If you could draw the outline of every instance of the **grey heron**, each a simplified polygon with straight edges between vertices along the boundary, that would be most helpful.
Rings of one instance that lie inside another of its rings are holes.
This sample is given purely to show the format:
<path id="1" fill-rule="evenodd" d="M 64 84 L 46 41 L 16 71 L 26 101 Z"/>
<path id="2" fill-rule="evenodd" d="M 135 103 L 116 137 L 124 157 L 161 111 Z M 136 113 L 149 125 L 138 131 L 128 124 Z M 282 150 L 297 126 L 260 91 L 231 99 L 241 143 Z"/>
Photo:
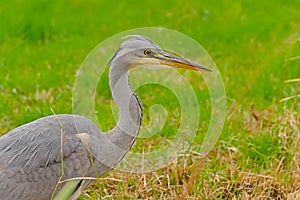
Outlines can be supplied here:
<path id="1" fill-rule="evenodd" d="M 67 182 L 58 184 L 61 177 L 64 180 L 79 177 L 99 177 L 115 167 L 122 159 L 131 148 L 138 136 L 142 119 L 142 109 L 141 102 L 132 90 L 129 83 L 128 76 L 128 71 L 133 67 L 152 64 L 157 65 L 157 64 L 188 69 L 210 71 L 210 70 L 183 58 L 166 53 L 158 46 L 148 38 L 138 35 L 132 35 L 125 41 L 120 46 L 110 61 L 109 83 L 113 99 L 119 108 L 119 119 L 115 127 L 106 133 L 102 133 L 93 122 L 85 117 L 71 114 L 61 114 L 44 117 L 23 125 L 14 129 L 0 137 L 0 199 L 18 200 L 41 199 L 49 199 L 60 191 Z M 76 199 L 80 194 L 93 180 L 81 178 L 77 181 L 70 194 L 68 199 Z"/>

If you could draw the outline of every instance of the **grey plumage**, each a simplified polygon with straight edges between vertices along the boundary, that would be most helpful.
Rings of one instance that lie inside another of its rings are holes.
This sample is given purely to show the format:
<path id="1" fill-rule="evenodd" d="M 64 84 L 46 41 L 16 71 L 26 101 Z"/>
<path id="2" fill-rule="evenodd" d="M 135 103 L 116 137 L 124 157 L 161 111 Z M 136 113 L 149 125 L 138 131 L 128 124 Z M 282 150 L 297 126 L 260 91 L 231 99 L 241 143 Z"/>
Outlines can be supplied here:
<path id="1" fill-rule="evenodd" d="M 63 151 L 64 173 L 63 180 L 78 177 L 99 177 L 113 168 L 118 164 L 130 149 L 134 143 L 138 135 L 142 118 L 142 111 L 141 104 L 137 96 L 133 92 L 130 87 L 127 73 L 130 68 L 141 65 L 152 64 L 160 64 L 199 70 L 208 70 L 207 69 L 181 58 L 165 53 L 155 44 L 149 39 L 142 36 L 129 36 L 129 39 L 122 43 L 119 49 L 110 61 L 110 72 L 109 77 L 112 94 L 114 100 L 119 107 L 120 117 L 115 128 L 104 134 L 98 129 L 94 123 L 85 117 L 65 114 L 45 117 L 19 127 L 11 131 L 0 137 L 0 199 L 5 200 L 50 199 L 52 194 L 61 174 L 61 142 L 63 143 Z M 77 182 L 71 197 L 74 199 L 77 198 L 81 191 L 93 181 L 89 180 L 83 180 Z M 59 185 L 57 192 L 63 187 L 65 183 Z M 63 141 L 61 141 L 61 133 L 64 135 Z"/>
<path id="2" fill-rule="evenodd" d="M 65 115 L 57 115 L 57 118 L 54 116 L 45 117 L 19 127 L 9 132 L 0 138 L 0 193 L 1 199 L 50 199 L 51 195 L 58 180 L 61 174 L 60 151 L 60 138 L 61 129 L 58 120 L 61 122 L 64 128 L 64 137 L 65 139 L 63 149 L 65 172 L 65 178 L 88 176 L 90 165 L 88 154 L 83 144 L 76 135 L 78 133 L 95 133 L 99 132 L 96 126 L 89 120 L 81 116 Z"/>

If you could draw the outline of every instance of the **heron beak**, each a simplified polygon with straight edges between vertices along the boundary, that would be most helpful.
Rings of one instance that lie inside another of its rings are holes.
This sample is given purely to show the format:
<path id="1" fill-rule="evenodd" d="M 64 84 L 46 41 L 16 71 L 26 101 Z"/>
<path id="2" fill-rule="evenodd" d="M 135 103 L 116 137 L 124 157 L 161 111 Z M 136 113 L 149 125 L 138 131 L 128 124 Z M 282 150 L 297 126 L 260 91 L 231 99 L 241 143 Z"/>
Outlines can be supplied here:
<path id="1" fill-rule="evenodd" d="M 180 57 L 174 56 L 174 55 L 163 52 L 164 53 L 160 53 L 156 55 L 155 54 L 155 59 L 156 58 L 159 60 L 160 64 L 169 66 L 178 68 L 182 68 L 194 70 L 203 71 L 211 71 L 209 72 L 213 71 L 197 64 Z"/>

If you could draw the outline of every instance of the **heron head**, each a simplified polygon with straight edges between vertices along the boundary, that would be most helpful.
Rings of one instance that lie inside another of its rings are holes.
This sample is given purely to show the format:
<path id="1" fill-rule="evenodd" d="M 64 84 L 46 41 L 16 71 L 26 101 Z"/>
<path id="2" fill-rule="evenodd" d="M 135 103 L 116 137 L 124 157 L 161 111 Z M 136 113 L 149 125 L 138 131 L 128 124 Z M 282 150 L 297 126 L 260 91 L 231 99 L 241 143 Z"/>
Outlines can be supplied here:
<path id="1" fill-rule="evenodd" d="M 119 62 L 126 63 L 130 68 L 138 66 L 147 65 L 165 65 L 177 68 L 183 68 L 195 70 L 211 71 L 211 70 L 190 61 L 185 59 L 165 52 L 158 46 L 152 41 L 148 38 L 143 36 L 137 35 L 129 35 L 124 38 L 131 38 L 122 43 L 119 49 L 111 59 L 110 64 L 114 62 Z"/>

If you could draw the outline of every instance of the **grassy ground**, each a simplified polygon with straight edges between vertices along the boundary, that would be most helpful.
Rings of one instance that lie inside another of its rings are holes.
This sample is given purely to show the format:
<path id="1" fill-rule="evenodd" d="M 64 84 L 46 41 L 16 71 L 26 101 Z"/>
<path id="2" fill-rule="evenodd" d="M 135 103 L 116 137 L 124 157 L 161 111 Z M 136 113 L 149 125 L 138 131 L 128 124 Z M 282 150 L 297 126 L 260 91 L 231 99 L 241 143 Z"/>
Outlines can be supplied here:
<path id="1" fill-rule="evenodd" d="M 152 173 L 142 174 L 128 174 L 114 171 L 98 181 L 83 194 L 82 199 L 110 198 L 119 199 L 247 199 L 291 199 L 300 198 L 300 164 L 299 102 L 296 98 L 280 103 L 281 99 L 298 94 L 298 83 L 287 83 L 283 81 L 300 77 L 300 40 L 300 24 L 299 1 L 199 1 L 195 2 L 127 1 L 112 3 L 96 1 L 33 1 L 3 0 L 0 5 L 0 135 L 20 125 L 51 113 L 50 106 L 58 113 L 72 113 L 72 90 L 76 71 L 90 50 L 103 40 L 112 35 L 131 28 L 150 26 L 160 26 L 177 30 L 188 35 L 198 41 L 210 54 L 221 71 L 227 94 L 227 117 L 222 136 L 212 152 L 204 159 L 200 159 L 191 152 L 187 158 L 181 158 L 175 163 L 165 168 Z M 151 93 L 151 87 L 137 92 L 141 97 L 144 106 L 151 105 L 152 101 L 145 93 Z M 110 107 L 110 94 L 100 95 L 99 104 Z M 113 121 L 107 121 L 104 125 L 105 130 L 114 126 Z M 154 93 L 157 98 L 163 97 L 163 91 Z M 112 118 L 109 110 L 102 119 Z"/>

